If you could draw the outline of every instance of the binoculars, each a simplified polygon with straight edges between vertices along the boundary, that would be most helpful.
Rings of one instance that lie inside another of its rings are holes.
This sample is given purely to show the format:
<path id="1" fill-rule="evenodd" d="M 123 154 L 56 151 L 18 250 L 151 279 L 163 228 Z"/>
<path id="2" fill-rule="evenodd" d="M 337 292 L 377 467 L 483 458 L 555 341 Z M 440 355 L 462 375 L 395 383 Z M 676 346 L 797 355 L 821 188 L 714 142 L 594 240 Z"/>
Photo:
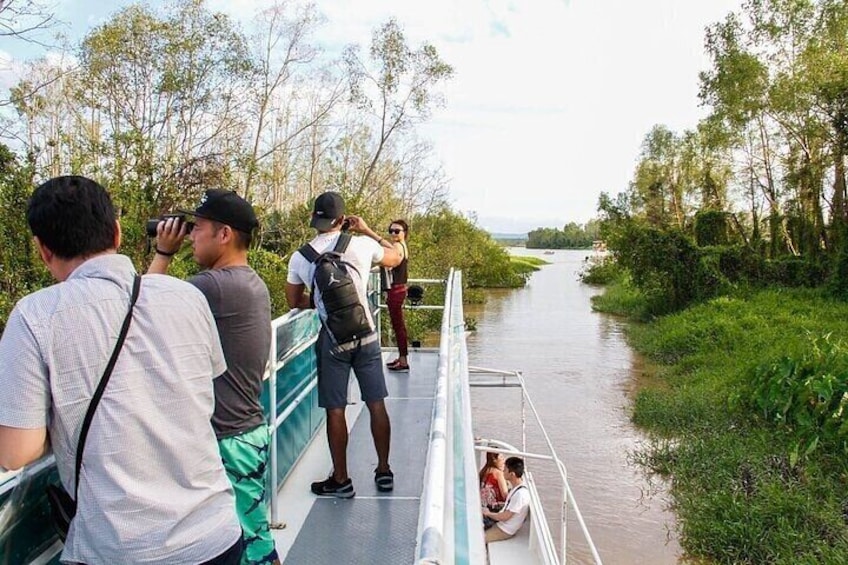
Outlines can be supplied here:
<path id="1" fill-rule="evenodd" d="M 191 232 L 195 224 L 190 221 L 186 221 L 186 214 L 165 214 L 158 218 L 148 220 L 146 224 L 146 232 L 149 237 L 153 238 L 157 236 L 157 230 L 159 222 L 174 218 L 179 228 L 179 224 L 185 222 L 187 229 L 187 233 Z"/>

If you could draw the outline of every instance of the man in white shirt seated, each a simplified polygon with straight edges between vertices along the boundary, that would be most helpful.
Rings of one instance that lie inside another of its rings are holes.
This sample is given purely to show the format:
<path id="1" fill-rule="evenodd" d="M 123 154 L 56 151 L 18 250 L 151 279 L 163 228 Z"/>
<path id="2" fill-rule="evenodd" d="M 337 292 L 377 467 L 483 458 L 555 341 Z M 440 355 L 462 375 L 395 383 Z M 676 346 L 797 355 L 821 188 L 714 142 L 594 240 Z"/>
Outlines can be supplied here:
<path id="1" fill-rule="evenodd" d="M 505 540 L 514 536 L 521 528 L 528 515 L 530 503 L 530 494 L 523 480 L 524 470 L 524 460 L 517 457 L 511 457 L 506 460 L 504 475 L 511 487 L 504 504 L 503 509 L 499 512 L 493 512 L 486 508 L 482 510 L 483 516 L 495 520 L 496 523 L 485 531 L 485 540 L 487 544 L 491 542 Z"/>

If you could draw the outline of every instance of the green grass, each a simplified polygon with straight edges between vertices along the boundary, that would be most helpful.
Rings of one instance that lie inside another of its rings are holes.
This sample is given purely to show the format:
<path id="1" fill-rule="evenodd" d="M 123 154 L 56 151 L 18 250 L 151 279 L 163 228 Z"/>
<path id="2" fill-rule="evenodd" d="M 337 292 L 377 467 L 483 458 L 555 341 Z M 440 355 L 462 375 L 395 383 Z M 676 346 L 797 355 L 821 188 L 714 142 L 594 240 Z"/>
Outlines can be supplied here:
<path id="1" fill-rule="evenodd" d="M 648 307 L 642 294 L 632 284 L 628 277 L 624 276 L 612 282 L 607 283 L 603 294 L 595 296 L 591 299 L 593 309 L 600 312 L 624 316 L 639 321 L 646 321 L 648 317 Z"/>
<path id="2" fill-rule="evenodd" d="M 540 267 L 544 265 L 550 264 L 549 262 L 537 257 L 527 256 L 510 256 L 510 262 L 513 268 L 520 274 L 528 274 L 539 270 Z"/>
<path id="3" fill-rule="evenodd" d="M 722 297 L 651 322 L 632 324 L 628 335 L 633 346 L 658 366 L 655 376 L 635 395 L 633 421 L 648 431 L 653 439 L 651 446 L 633 455 L 650 470 L 671 478 L 672 505 L 679 518 L 680 542 L 690 558 L 717 563 L 848 563 L 848 458 L 843 432 L 826 430 L 833 418 L 848 422 L 848 411 L 827 412 L 818 420 L 811 418 L 827 407 L 828 392 L 815 388 L 821 382 L 836 382 L 841 388 L 832 393 L 840 397 L 848 381 L 846 348 L 839 344 L 840 335 L 848 342 L 848 304 L 832 300 L 815 290 L 769 290 L 736 297 Z M 624 285 L 610 288 L 612 296 L 598 299 L 595 304 L 638 313 L 638 297 Z M 781 360 L 792 360 L 799 369 L 797 378 L 780 388 L 753 386 L 758 374 L 766 384 L 779 382 L 775 370 Z M 797 454 L 799 436 L 812 430 L 822 438 L 806 458 Z M 775 409 L 767 414 L 755 408 L 766 390 Z M 824 342 L 837 344 L 825 355 L 815 353 Z M 799 394 L 813 385 L 816 394 Z M 796 415 L 792 421 L 781 414 Z"/>

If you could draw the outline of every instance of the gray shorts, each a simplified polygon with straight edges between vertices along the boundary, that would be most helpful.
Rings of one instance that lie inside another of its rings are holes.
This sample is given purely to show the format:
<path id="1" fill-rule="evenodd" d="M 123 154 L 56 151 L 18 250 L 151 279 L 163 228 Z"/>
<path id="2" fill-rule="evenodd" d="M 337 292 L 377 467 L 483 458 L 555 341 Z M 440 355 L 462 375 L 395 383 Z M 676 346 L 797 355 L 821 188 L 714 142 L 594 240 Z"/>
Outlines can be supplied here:
<path id="1" fill-rule="evenodd" d="M 388 396 L 383 368 L 379 338 L 343 352 L 332 352 L 330 340 L 322 327 L 315 346 L 316 351 L 318 382 L 318 402 L 320 407 L 325 409 L 344 408 L 347 404 L 348 379 L 352 368 L 358 381 L 362 400 L 367 403 L 384 399 Z"/>

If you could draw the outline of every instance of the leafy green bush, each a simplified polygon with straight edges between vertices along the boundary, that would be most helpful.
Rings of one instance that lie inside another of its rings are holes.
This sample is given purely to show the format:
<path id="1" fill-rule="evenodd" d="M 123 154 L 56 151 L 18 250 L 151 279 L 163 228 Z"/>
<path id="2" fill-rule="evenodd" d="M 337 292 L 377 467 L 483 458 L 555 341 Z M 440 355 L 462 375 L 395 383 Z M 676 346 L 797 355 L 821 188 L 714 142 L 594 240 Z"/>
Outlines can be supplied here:
<path id="1" fill-rule="evenodd" d="M 256 271 L 258 275 L 265 283 L 268 288 L 271 299 L 272 318 L 276 318 L 289 310 L 285 297 L 285 289 L 288 267 L 287 261 L 276 254 L 262 249 L 253 249 L 249 252 L 248 261 L 249 265 Z"/>
<path id="2" fill-rule="evenodd" d="M 740 245 L 701 246 L 700 253 L 704 256 L 714 257 L 717 261 L 718 268 L 724 278 L 732 284 L 741 283 L 749 283 L 755 285 L 763 285 L 767 283 L 766 274 L 766 263 L 763 258 L 748 247 Z"/>
<path id="3" fill-rule="evenodd" d="M 449 209 L 443 209 L 425 216 L 416 216 L 411 220 L 410 238 L 408 242 L 410 250 L 410 276 L 414 278 L 445 278 L 451 267 L 462 270 L 464 283 L 467 287 L 494 287 L 517 288 L 525 284 L 528 273 L 519 272 L 515 267 L 508 252 L 500 246 L 483 230 L 475 225 L 473 221 Z"/>
<path id="4" fill-rule="evenodd" d="M 586 284 L 599 285 L 607 285 L 619 281 L 625 276 L 625 272 L 615 260 L 614 256 L 609 255 L 598 258 L 594 258 L 590 257 L 585 260 L 582 268 L 578 275 L 580 281 Z"/>
<path id="5" fill-rule="evenodd" d="M 714 210 L 700 210 L 695 214 L 694 221 L 694 235 L 698 246 L 706 246 L 725 245 L 727 242 L 727 212 Z"/>
<path id="6" fill-rule="evenodd" d="M 824 265 L 816 260 L 797 257 L 791 257 L 771 260 L 767 262 L 767 276 L 770 283 L 790 287 L 807 287 L 811 288 L 823 285 L 827 277 L 827 271 Z"/>
<path id="7" fill-rule="evenodd" d="M 815 451 L 820 444 L 828 444 L 837 451 L 848 453 L 848 412 L 844 411 L 848 403 L 848 352 L 842 342 L 832 340 L 830 334 L 823 337 L 811 338 L 809 350 L 796 357 L 784 356 L 760 366 L 751 372 L 748 402 L 765 420 L 787 429 L 796 440 L 790 459 L 791 465 L 795 465 L 800 458 L 805 458 Z"/>
<path id="8" fill-rule="evenodd" d="M 714 296 L 721 285 L 721 278 L 715 266 L 702 260 L 700 253 L 692 240 L 679 230 L 663 230 L 633 221 L 624 221 L 612 235 L 608 246 L 614 250 L 619 264 L 630 272 L 633 283 L 645 296 L 650 313 L 657 315 L 677 311 L 694 302 Z"/>
<path id="9" fill-rule="evenodd" d="M 591 297 L 592 307 L 595 311 L 625 316 L 634 320 L 643 321 L 650 319 L 651 315 L 647 302 L 643 293 L 634 286 L 628 274 L 624 273 L 619 279 L 606 285 L 603 294 Z"/>

